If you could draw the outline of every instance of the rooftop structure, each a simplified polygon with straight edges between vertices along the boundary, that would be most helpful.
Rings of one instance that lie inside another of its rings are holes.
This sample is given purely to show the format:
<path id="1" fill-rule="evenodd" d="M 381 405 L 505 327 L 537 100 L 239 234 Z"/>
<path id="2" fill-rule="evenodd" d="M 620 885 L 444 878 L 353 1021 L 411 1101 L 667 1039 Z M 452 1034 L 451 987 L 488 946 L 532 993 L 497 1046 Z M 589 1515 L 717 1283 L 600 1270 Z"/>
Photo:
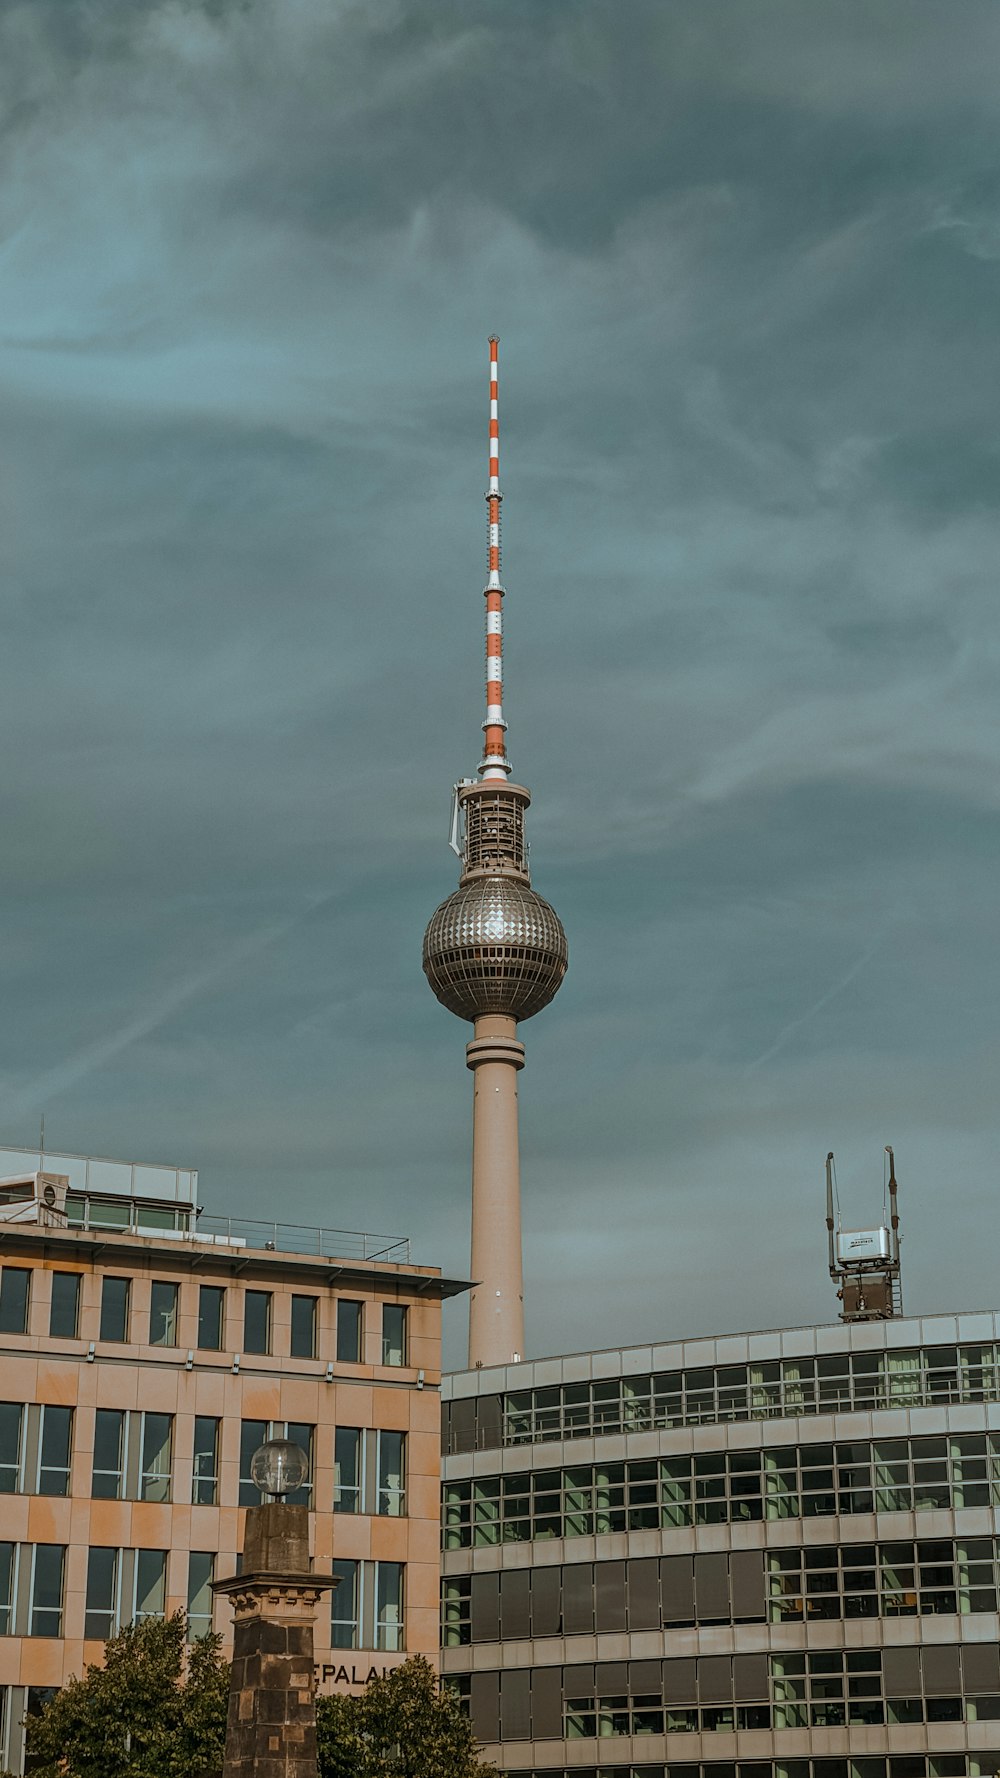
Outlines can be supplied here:
<path id="1" fill-rule="evenodd" d="M 479 781 L 463 780 L 456 786 L 451 843 L 462 864 L 459 887 L 433 914 L 424 938 L 423 966 L 434 995 L 455 1015 L 474 1023 L 474 1040 L 466 1047 L 467 1064 L 474 1074 L 472 1241 L 469 1362 L 472 1367 L 519 1361 L 524 1350 L 517 1081 L 525 1056 L 516 1027 L 548 1004 L 560 987 L 569 961 L 566 938 L 557 914 L 532 887 L 523 825 L 530 792 L 511 781 L 502 698 L 502 639 L 504 590 L 501 579 L 498 395 L 498 341 L 491 337 L 488 514 L 488 569 L 486 591 L 486 712 Z"/>

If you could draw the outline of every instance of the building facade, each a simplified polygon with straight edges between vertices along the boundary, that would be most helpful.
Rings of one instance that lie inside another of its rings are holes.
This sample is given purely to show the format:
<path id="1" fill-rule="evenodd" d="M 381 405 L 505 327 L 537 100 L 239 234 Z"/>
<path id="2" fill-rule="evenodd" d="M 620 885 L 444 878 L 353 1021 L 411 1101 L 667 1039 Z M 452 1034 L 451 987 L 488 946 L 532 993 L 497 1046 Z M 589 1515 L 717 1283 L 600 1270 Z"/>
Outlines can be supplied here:
<path id="1" fill-rule="evenodd" d="M 889 1778 L 957 1778 L 1000 1771 L 1000 1629 L 997 1562 L 1000 1497 L 1000 1317 L 988 1313 L 827 1326 L 580 1355 L 458 1374 L 444 1380 L 443 1603 L 444 1675 L 467 1701 L 486 1755 L 518 1778 Z"/>
<path id="2" fill-rule="evenodd" d="M 105 1637 L 130 1620 L 186 1609 L 194 1634 L 214 1626 L 229 1640 L 230 1606 L 212 1600 L 211 1581 L 236 1572 L 244 1507 L 260 1499 L 248 1473 L 253 1451 L 270 1435 L 290 1436 L 308 1450 L 312 1478 L 300 1497 L 314 1508 L 315 1565 L 340 1577 L 316 1624 L 318 1689 L 351 1688 L 414 1651 L 435 1656 L 438 1645 L 441 1301 L 464 1286 L 408 1262 L 408 1244 L 359 1234 L 201 1217 L 195 1173 L 4 1151 L 0 1158 L 0 1451 L 0 1768 L 23 1769 L 23 1716 L 100 1655 Z"/>

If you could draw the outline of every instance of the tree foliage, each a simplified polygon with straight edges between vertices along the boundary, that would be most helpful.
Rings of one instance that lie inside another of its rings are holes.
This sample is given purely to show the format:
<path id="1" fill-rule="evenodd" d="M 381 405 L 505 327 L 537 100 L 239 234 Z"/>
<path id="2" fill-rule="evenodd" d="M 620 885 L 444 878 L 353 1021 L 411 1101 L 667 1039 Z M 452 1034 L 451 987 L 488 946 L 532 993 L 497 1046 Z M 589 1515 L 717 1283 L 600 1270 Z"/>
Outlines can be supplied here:
<path id="1" fill-rule="evenodd" d="M 473 1730 L 452 1692 L 441 1689 L 436 1673 L 424 1657 L 416 1656 L 372 1680 L 360 1696 L 336 1695 L 317 1699 L 317 1726 L 320 1778 L 494 1778 L 496 1768 L 479 1762 Z"/>
<path id="2" fill-rule="evenodd" d="M 39 1716 L 27 1719 L 27 1747 L 40 1778 L 211 1778 L 222 1770 L 230 1670 L 220 1652 L 221 1637 L 209 1634 L 186 1649 L 184 1613 L 163 1620 L 152 1618 L 130 1625 L 107 1641 L 104 1666 L 88 1666 L 83 1677 L 71 1679 Z"/>

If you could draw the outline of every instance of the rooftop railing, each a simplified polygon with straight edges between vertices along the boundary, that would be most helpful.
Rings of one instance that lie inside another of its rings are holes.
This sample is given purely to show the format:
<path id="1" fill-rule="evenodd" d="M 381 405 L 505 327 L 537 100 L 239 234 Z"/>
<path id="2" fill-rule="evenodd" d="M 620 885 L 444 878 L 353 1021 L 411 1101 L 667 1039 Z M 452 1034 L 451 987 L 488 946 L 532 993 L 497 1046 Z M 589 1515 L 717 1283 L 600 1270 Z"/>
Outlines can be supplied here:
<path id="1" fill-rule="evenodd" d="M 334 1259 L 375 1260 L 396 1264 L 409 1264 L 411 1242 L 406 1238 L 358 1231 L 216 1216 L 202 1214 L 191 1228 L 191 1238 L 198 1240 L 211 1239 L 227 1245 L 242 1245 L 249 1248 Z"/>

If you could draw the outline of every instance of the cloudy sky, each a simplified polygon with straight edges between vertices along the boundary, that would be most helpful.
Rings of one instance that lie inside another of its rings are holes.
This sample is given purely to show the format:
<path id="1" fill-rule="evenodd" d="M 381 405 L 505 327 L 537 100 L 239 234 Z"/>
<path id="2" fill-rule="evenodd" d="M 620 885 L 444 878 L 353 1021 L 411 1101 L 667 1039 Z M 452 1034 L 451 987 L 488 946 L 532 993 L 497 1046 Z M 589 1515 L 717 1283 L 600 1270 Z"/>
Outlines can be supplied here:
<path id="1" fill-rule="evenodd" d="M 822 1162 L 833 1146 L 848 1225 L 880 1213 L 883 1144 L 896 1145 L 908 1309 L 931 1311 L 996 1301 L 998 397 L 1000 385 L 1000 16 L 994 0 L 753 0 L 7 0 L 0 13 L 0 546 L 2 559 L 0 1140 L 55 1148 L 198 1165 L 209 1209 L 412 1234 L 417 1257 L 465 1274 L 471 1096 L 462 1026 L 437 1005 L 420 974 L 421 931 L 456 876 L 446 841 L 449 789 L 480 757 L 487 333 L 501 334 L 510 750 L 532 791 L 533 876 L 568 928 L 572 968 L 557 1002 L 529 1026 L 521 1098 L 530 1351 L 834 1318 L 823 1227 Z M 461 1357 L 463 1311 L 449 1310 L 449 1356 Z"/>

